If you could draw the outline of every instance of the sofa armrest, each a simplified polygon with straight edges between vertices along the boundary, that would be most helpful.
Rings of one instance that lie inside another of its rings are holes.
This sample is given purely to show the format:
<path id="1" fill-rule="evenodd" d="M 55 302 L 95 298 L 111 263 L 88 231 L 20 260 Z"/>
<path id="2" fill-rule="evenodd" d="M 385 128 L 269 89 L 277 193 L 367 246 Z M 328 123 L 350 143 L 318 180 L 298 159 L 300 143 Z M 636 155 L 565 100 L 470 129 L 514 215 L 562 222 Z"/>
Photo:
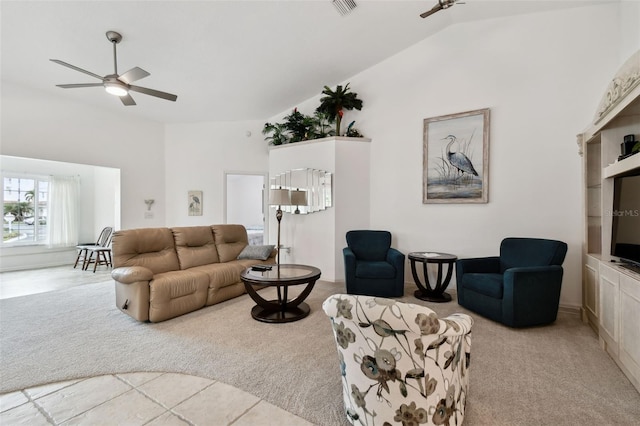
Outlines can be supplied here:
<path id="1" fill-rule="evenodd" d="M 345 272 L 345 281 L 348 283 L 355 279 L 356 261 L 356 257 L 352 250 L 348 246 L 343 249 L 344 264 Z"/>
<path id="2" fill-rule="evenodd" d="M 520 267 L 507 269 L 504 273 L 504 285 L 505 299 L 508 293 L 515 299 L 522 299 L 526 301 L 527 297 L 526 293 L 530 291 L 540 292 L 540 290 L 549 295 L 555 297 L 556 293 L 559 298 L 563 274 L 563 270 L 562 266 L 556 265 L 548 265 L 550 266 Z"/>
<path id="3" fill-rule="evenodd" d="M 140 266 L 133 266 L 129 267 L 120 267 L 115 269 L 111 272 L 111 276 L 114 280 L 124 284 L 131 284 L 137 282 L 144 281 L 148 281 L 152 280 L 154 275 L 152 271 L 146 267 Z"/>
<path id="4" fill-rule="evenodd" d="M 540 323 L 552 322 L 556 317 L 558 309 L 563 275 L 563 267 L 558 265 L 549 266 L 519 267 L 507 269 L 504 274 L 503 301 L 503 316 L 507 325 L 518 326 L 526 320 L 527 325 L 535 318 L 540 318 Z"/>
<path id="5" fill-rule="evenodd" d="M 392 264 L 396 269 L 404 278 L 404 271 L 405 255 L 398 250 L 393 248 L 389 248 L 386 259 L 388 263 Z"/>

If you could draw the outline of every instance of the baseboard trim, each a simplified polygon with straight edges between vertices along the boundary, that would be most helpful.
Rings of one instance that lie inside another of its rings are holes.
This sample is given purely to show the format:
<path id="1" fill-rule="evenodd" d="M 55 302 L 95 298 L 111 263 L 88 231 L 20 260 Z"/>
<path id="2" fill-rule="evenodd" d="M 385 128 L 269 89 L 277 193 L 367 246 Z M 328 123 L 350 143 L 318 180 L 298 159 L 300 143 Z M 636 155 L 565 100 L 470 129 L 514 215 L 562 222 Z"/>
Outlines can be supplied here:
<path id="1" fill-rule="evenodd" d="M 578 306 L 568 305 L 563 305 L 561 304 L 558 309 L 558 313 L 569 314 L 574 315 L 580 318 L 582 317 L 581 310 L 582 309 Z"/>
<path id="2" fill-rule="evenodd" d="M 53 262 L 43 263 L 34 264 L 29 266 L 25 265 L 12 266 L 8 267 L 0 267 L 0 273 L 7 272 L 25 271 L 57 267 L 66 266 L 73 267 L 73 262 L 69 263 L 70 262 L 64 262 L 57 261 Z"/>

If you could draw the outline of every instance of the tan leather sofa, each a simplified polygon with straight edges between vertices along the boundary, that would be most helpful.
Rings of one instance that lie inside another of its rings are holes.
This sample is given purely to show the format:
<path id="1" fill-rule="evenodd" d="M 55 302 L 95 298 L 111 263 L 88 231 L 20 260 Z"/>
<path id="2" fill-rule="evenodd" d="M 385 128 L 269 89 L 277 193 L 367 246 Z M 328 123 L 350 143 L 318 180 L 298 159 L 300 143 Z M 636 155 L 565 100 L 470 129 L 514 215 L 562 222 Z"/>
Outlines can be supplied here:
<path id="1" fill-rule="evenodd" d="M 152 228 L 121 230 L 114 233 L 112 242 L 113 262 L 114 268 L 111 275 L 115 282 L 117 308 L 140 321 L 159 322 L 244 294 L 246 289 L 240 279 L 240 273 L 246 268 L 256 264 L 275 264 L 275 249 L 267 260 L 247 259 L 236 259 L 248 244 L 247 230 L 241 225 L 219 225 L 166 228 Z"/>

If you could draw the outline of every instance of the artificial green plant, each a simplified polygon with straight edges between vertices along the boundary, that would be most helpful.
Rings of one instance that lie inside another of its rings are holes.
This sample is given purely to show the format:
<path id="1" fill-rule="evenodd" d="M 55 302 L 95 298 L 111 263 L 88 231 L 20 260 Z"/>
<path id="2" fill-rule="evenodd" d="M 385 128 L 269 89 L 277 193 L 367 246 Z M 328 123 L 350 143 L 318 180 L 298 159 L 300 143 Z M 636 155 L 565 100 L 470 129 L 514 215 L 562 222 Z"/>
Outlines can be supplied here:
<path id="1" fill-rule="evenodd" d="M 345 110 L 350 110 L 354 109 L 358 110 L 362 110 L 362 100 L 357 98 L 357 93 L 351 92 L 349 90 L 349 82 L 344 87 L 340 85 L 337 86 L 335 91 L 331 90 L 328 86 L 324 86 L 322 93 L 324 96 L 320 100 L 320 106 L 315 110 L 317 111 L 325 113 L 331 122 L 336 122 L 336 135 L 340 137 L 341 120 Z"/>

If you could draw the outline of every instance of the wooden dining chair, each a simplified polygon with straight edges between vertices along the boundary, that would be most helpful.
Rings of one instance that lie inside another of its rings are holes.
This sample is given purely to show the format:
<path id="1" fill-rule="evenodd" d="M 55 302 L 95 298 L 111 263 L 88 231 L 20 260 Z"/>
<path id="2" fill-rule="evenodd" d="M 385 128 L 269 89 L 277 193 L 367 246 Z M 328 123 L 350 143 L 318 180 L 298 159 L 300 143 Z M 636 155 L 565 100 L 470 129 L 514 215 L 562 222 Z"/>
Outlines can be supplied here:
<path id="1" fill-rule="evenodd" d="M 75 269 L 79 263 L 82 262 L 82 269 L 86 270 L 88 266 L 87 263 L 89 259 L 89 250 L 97 248 L 105 247 L 109 245 L 113 231 L 113 227 L 105 227 L 101 232 L 98 238 L 95 243 L 86 243 L 77 245 L 76 248 L 78 252 L 76 260 L 74 264 Z"/>
<path id="2" fill-rule="evenodd" d="M 87 252 L 86 259 L 83 264 L 83 270 L 87 270 L 92 263 L 94 265 L 93 270 L 95 274 L 98 265 L 104 265 L 108 267 L 112 267 L 111 245 L 112 235 L 111 233 L 104 246 L 96 246 L 86 247 Z"/>

